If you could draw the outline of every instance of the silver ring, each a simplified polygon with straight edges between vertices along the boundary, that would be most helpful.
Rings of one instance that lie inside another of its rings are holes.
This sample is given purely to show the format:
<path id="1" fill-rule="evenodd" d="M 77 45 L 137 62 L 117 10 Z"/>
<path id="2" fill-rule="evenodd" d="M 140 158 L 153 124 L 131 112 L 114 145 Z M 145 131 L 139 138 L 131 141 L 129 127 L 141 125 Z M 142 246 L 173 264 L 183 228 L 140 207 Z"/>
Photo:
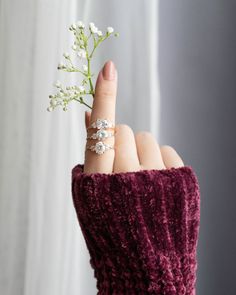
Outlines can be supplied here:
<path id="1" fill-rule="evenodd" d="M 107 119 L 98 119 L 90 125 L 87 129 L 95 128 L 97 129 L 101 129 L 114 128 L 115 126 L 114 124 Z"/>
<path id="2" fill-rule="evenodd" d="M 87 139 L 96 139 L 100 140 L 110 137 L 114 136 L 114 132 L 105 130 L 106 129 L 100 129 L 95 133 L 94 133 L 90 136 L 87 137 Z"/>
<path id="3" fill-rule="evenodd" d="M 94 145 L 92 145 L 88 147 L 86 147 L 86 150 L 90 150 L 96 152 L 98 154 L 102 154 L 106 151 L 110 149 L 114 149 L 114 147 L 105 143 L 101 141 L 98 142 Z"/>

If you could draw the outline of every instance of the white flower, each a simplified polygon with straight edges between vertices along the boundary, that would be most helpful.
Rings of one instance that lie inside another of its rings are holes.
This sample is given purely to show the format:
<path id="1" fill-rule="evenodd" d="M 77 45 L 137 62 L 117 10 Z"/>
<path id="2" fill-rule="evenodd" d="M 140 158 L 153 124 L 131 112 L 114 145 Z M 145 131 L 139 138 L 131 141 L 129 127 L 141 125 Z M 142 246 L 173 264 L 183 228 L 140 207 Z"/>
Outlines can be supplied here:
<path id="1" fill-rule="evenodd" d="M 98 32 L 98 28 L 96 27 L 94 23 L 91 22 L 89 25 L 89 27 L 92 33 L 96 34 Z"/>
<path id="2" fill-rule="evenodd" d="M 91 30 L 91 32 L 95 34 L 98 33 L 98 28 L 96 27 L 92 27 Z"/>
<path id="3" fill-rule="evenodd" d="M 55 99 L 52 99 L 50 102 L 51 107 L 53 107 L 57 106 L 57 103 Z"/>
<path id="4" fill-rule="evenodd" d="M 77 53 L 79 58 L 86 58 L 86 51 L 82 49 L 77 52 L 79 53 Z"/>
<path id="5" fill-rule="evenodd" d="M 60 81 L 58 79 L 54 84 L 55 87 L 60 88 L 62 86 Z"/>
<path id="6" fill-rule="evenodd" d="M 52 112 L 54 108 L 51 106 L 50 105 L 47 109 L 48 112 Z"/>
<path id="7" fill-rule="evenodd" d="M 79 86 L 78 88 L 80 92 L 84 92 L 85 90 L 84 86 Z"/>
<path id="8" fill-rule="evenodd" d="M 73 45 L 72 48 L 73 50 L 77 50 L 77 46 L 75 45 Z"/>
<path id="9" fill-rule="evenodd" d="M 88 70 L 88 66 L 87 65 L 83 65 L 82 67 L 85 72 L 89 71 Z"/>
<path id="10" fill-rule="evenodd" d="M 114 29 L 111 27 L 107 27 L 107 32 L 110 34 L 114 32 Z"/>
<path id="11" fill-rule="evenodd" d="M 66 52 L 62 55 L 67 59 L 70 57 L 70 56 L 68 52 Z"/>
<path id="12" fill-rule="evenodd" d="M 97 34 L 100 38 L 103 34 L 102 31 L 99 30 L 97 33 Z"/>
<path id="13" fill-rule="evenodd" d="M 84 29 L 85 27 L 84 23 L 82 21 L 78 21 L 77 24 L 80 29 Z"/>
<path id="14" fill-rule="evenodd" d="M 77 27 L 75 23 L 74 23 L 71 25 L 72 29 L 76 30 Z"/>
<path id="15" fill-rule="evenodd" d="M 65 64 L 61 62 L 62 63 L 59 63 L 57 68 L 60 70 L 61 69 L 65 69 L 66 68 Z"/>

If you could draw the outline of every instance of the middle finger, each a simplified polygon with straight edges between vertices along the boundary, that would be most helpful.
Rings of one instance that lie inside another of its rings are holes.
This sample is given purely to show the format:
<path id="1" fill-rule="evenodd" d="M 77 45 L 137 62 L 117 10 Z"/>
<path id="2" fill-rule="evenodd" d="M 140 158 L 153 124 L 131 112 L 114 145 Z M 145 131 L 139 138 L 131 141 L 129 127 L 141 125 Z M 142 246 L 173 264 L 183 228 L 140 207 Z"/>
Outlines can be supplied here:
<path id="1" fill-rule="evenodd" d="M 137 152 L 135 139 L 133 131 L 129 126 L 124 124 L 119 124 L 121 125 L 116 125 L 115 146 L 116 149 L 114 163 L 114 169 L 113 167 L 114 172 L 122 172 L 139 171 L 140 169 L 140 165 Z"/>

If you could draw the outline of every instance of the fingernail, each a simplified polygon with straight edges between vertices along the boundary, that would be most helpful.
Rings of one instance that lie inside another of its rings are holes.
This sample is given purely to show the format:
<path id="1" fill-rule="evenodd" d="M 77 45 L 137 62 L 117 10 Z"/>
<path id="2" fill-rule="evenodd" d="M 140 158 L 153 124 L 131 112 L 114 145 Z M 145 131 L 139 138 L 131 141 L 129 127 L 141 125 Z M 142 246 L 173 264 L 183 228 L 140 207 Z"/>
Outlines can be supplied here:
<path id="1" fill-rule="evenodd" d="M 103 68 L 102 74 L 103 72 L 103 78 L 106 80 L 114 80 L 116 76 L 116 71 L 114 63 L 111 61 L 107 61 L 109 62 L 106 62 Z"/>

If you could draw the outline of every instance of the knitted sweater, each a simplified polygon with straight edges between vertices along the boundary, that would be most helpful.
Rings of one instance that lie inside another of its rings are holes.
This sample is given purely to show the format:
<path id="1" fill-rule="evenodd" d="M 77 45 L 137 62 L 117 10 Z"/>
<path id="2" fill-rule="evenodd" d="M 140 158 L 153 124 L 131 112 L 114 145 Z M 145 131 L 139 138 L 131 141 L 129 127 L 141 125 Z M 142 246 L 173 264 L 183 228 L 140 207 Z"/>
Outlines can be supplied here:
<path id="1" fill-rule="evenodd" d="M 133 172 L 105 173 L 83 173 L 84 164 L 79 164 L 72 169 L 72 196 L 79 223 L 90 255 L 90 263 L 94 271 L 94 275 L 97 280 L 97 287 L 99 295 L 144 294 L 175 295 L 195 295 L 196 271 L 197 267 L 196 252 L 200 220 L 200 195 L 198 181 L 193 169 L 189 166 L 159 170 L 142 170 Z"/>

